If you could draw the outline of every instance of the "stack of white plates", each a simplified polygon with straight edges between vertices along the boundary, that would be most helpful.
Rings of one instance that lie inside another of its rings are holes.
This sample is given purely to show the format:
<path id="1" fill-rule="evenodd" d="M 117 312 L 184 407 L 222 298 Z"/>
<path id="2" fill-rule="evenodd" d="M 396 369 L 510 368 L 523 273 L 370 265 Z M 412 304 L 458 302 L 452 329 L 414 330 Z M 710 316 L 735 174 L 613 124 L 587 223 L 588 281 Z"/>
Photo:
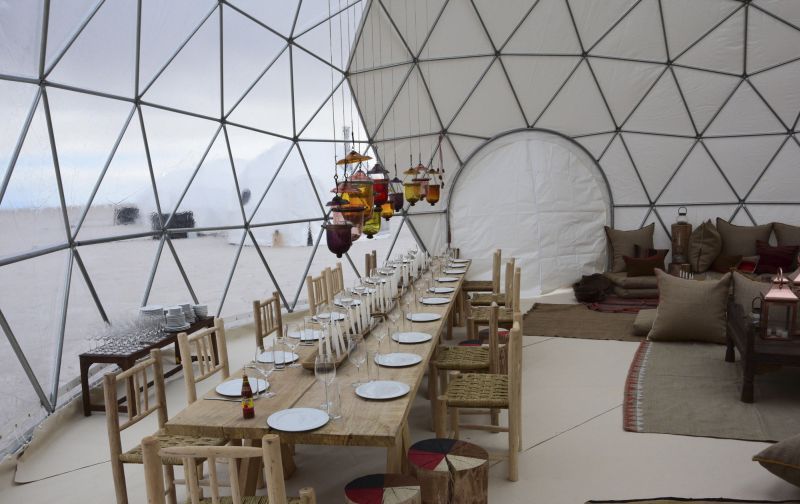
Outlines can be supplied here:
<path id="1" fill-rule="evenodd" d="M 165 329 L 168 331 L 174 331 L 187 329 L 191 326 L 186 320 L 182 306 L 174 306 L 169 308 L 168 308 L 166 316 L 166 324 Z"/>
<path id="2" fill-rule="evenodd" d="M 186 323 L 191 323 L 195 321 L 195 314 L 191 303 L 185 303 L 180 305 L 183 311 L 185 319 L 186 319 Z"/>
<path id="3" fill-rule="evenodd" d="M 159 305 L 148 305 L 140 308 L 139 311 L 140 315 L 147 317 L 159 317 L 163 318 L 164 314 L 163 306 Z"/>
<path id="4" fill-rule="evenodd" d="M 193 310 L 197 318 L 204 318 L 208 316 L 208 306 L 206 305 L 202 305 L 198 304 L 193 306 Z"/>

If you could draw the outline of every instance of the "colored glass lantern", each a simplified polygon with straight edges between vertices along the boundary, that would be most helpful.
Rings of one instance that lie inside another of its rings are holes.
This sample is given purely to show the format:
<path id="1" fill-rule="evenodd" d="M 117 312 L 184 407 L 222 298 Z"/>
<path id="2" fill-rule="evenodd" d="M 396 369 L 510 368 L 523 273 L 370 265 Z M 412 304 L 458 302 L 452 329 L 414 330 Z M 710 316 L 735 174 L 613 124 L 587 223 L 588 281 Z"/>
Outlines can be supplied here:
<path id="1" fill-rule="evenodd" d="M 424 165 L 420 163 L 415 167 L 416 173 L 415 181 L 416 179 L 420 185 L 420 200 L 426 199 L 427 194 L 427 188 L 430 181 L 427 175 L 427 171 Z"/>
<path id="2" fill-rule="evenodd" d="M 358 169 L 350 178 L 348 182 L 350 190 L 345 196 L 351 204 L 364 206 L 364 219 L 366 220 L 370 218 L 373 212 L 374 203 L 374 185 L 372 179 L 364 172 Z"/>
<path id="3" fill-rule="evenodd" d="M 428 201 L 432 207 L 439 201 L 440 197 L 440 185 L 435 183 L 429 183 L 427 187 L 426 197 L 426 201 Z"/>
<path id="4" fill-rule="evenodd" d="M 376 234 L 380 232 L 381 226 L 381 213 L 377 211 L 373 211 L 373 212 L 369 219 L 365 221 L 363 229 L 363 233 L 370 239 Z"/>
<path id="5" fill-rule="evenodd" d="M 762 339 L 778 339 L 785 340 L 795 336 L 797 329 L 797 316 L 799 299 L 789 286 L 789 280 L 779 268 L 771 288 L 764 297 L 762 302 L 761 335 Z"/>
<path id="6" fill-rule="evenodd" d="M 389 180 L 387 176 L 389 172 L 380 164 L 376 163 L 368 173 L 373 182 L 374 205 L 378 206 L 382 205 L 388 200 L 389 192 Z"/>
<path id="7" fill-rule="evenodd" d="M 416 176 L 417 172 L 415 168 L 409 168 L 403 172 L 406 176 L 403 182 L 403 187 L 405 200 L 412 206 L 421 199 L 420 183 Z"/>
<path id="8" fill-rule="evenodd" d="M 392 201 L 387 201 L 381 205 L 381 211 L 380 213 L 381 217 L 388 221 L 394 214 L 394 206 Z M 402 205 L 402 194 L 398 194 L 401 198 L 401 207 Z M 389 195 L 392 196 L 394 195 Z"/>
<path id="9" fill-rule="evenodd" d="M 336 254 L 337 258 L 341 258 L 343 254 L 349 250 L 352 244 L 352 225 L 348 222 L 342 223 L 329 223 L 324 225 L 326 232 L 326 240 L 329 251 Z"/>
<path id="10" fill-rule="evenodd" d="M 331 211 L 334 224 L 343 224 L 348 223 L 351 227 L 352 242 L 357 241 L 361 237 L 364 221 L 364 207 L 355 205 L 345 204 L 343 205 L 333 206 Z"/>
<path id="11" fill-rule="evenodd" d="M 392 203 L 394 211 L 398 212 L 402 211 L 403 206 L 404 202 L 404 196 L 403 192 L 394 192 L 389 195 L 391 203 Z"/>

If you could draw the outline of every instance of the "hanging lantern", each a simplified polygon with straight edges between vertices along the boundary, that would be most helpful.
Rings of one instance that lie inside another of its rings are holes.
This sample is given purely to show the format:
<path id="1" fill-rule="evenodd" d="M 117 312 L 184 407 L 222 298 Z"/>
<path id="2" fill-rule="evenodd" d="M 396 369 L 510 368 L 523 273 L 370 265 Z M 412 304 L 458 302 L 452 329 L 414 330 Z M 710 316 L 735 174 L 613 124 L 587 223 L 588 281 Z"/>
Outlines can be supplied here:
<path id="1" fill-rule="evenodd" d="M 388 200 L 389 192 L 389 186 L 388 171 L 381 164 L 377 163 L 367 172 L 372 179 L 373 185 L 374 203 L 377 207 L 383 204 Z"/>
<path id="2" fill-rule="evenodd" d="M 351 227 L 352 242 L 356 242 L 361 235 L 364 222 L 364 207 L 350 204 L 345 201 L 343 205 L 336 201 L 337 197 L 328 204 L 331 208 L 332 219 L 334 224 L 349 224 Z"/>
<path id="3" fill-rule="evenodd" d="M 353 240 L 352 235 L 352 230 L 353 226 L 348 222 L 342 223 L 328 223 L 323 226 L 326 231 L 326 240 L 329 251 L 335 254 L 339 258 L 350 249 Z"/>
<path id="4" fill-rule="evenodd" d="M 424 200 L 427 195 L 427 188 L 430 181 L 427 176 L 427 171 L 424 165 L 420 163 L 414 168 L 416 171 L 416 175 L 415 180 L 419 181 L 420 187 L 420 200 Z"/>
<path id="5" fill-rule="evenodd" d="M 394 212 L 398 212 L 402 211 L 403 206 L 404 202 L 404 196 L 403 192 L 396 192 L 390 194 L 390 200 L 392 204 Z"/>
<path id="6" fill-rule="evenodd" d="M 395 164 L 395 176 L 391 179 L 390 183 L 390 187 L 389 200 L 392 203 L 394 212 L 398 212 L 402 211 L 404 201 L 403 188 L 403 182 L 398 178 L 397 173 L 397 168 Z"/>
<path id="7" fill-rule="evenodd" d="M 394 205 L 392 201 L 387 201 L 381 205 L 380 216 L 388 222 L 394 214 Z M 401 199 L 401 208 L 402 206 L 402 194 L 398 194 Z M 395 196 L 393 194 L 389 196 Z"/>
<path id="8" fill-rule="evenodd" d="M 417 172 L 415 168 L 409 168 L 403 172 L 406 176 L 403 182 L 403 187 L 405 200 L 412 206 L 421 199 L 420 183 L 416 176 Z"/>
<path id="9" fill-rule="evenodd" d="M 349 182 L 351 191 L 345 196 L 351 204 L 364 206 L 364 217 L 365 221 L 369 219 L 373 213 L 374 199 L 373 182 L 367 174 L 359 169 L 350 177 Z"/>
<path id="10" fill-rule="evenodd" d="M 374 235 L 380 231 L 381 227 L 381 213 L 378 211 L 374 211 L 370 217 L 364 224 L 363 228 L 363 232 L 367 237 L 368 239 L 372 239 Z"/>
<path id="11" fill-rule="evenodd" d="M 433 206 L 439 201 L 440 197 L 440 186 L 437 179 L 438 171 L 431 168 L 427 172 L 429 178 L 425 199 Z"/>
<path id="12" fill-rule="evenodd" d="M 789 281 L 784 275 L 782 269 L 778 268 L 778 272 L 771 288 L 764 297 L 762 302 L 761 335 L 762 339 L 778 339 L 785 340 L 791 338 L 795 335 L 799 299 L 789 286 Z"/>

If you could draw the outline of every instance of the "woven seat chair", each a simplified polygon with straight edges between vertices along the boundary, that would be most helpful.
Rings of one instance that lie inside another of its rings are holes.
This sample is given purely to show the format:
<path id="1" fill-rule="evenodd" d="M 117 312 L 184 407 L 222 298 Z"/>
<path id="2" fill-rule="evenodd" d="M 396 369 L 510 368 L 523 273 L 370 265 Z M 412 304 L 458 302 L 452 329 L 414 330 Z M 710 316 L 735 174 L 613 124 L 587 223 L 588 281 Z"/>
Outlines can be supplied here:
<path id="1" fill-rule="evenodd" d="M 226 440 L 216 438 L 165 435 L 163 428 L 168 419 L 161 353 L 160 349 L 153 349 L 149 357 L 131 368 L 119 374 L 108 373 L 103 378 L 103 383 L 111 466 L 117 504 L 124 504 L 128 503 L 124 464 L 143 464 L 142 446 L 138 445 L 127 451 L 122 451 L 121 432 L 153 413 L 157 413 L 159 430 L 151 437 L 159 447 L 190 446 L 217 446 L 225 444 Z M 174 458 L 165 458 L 159 464 L 159 472 L 163 463 L 167 484 L 167 499 L 172 504 L 176 503 L 174 470 L 173 466 L 183 464 L 183 460 Z M 128 392 L 128 419 L 120 424 L 120 419 L 117 396 L 118 386 L 124 382 Z M 196 471 L 202 471 L 203 460 L 199 459 L 186 466 L 184 473 L 194 475 Z M 152 391 L 155 397 L 150 397 Z"/>
<path id="2" fill-rule="evenodd" d="M 510 259 L 506 266 L 506 277 L 511 279 L 510 283 L 507 283 L 508 288 L 507 293 L 510 293 L 510 298 L 508 303 L 499 310 L 498 323 L 499 327 L 510 327 L 513 323 L 513 316 L 515 312 L 519 310 L 520 294 L 521 268 L 514 268 L 514 260 Z M 479 338 L 479 328 L 489 325 L 490 306 L 470 306 L 466 321 L 467 329 L 467 339 L 475 339 Z"/>
<path id="3" fill-rule="evenodd" d="M 262 300 L 253 300 L 253 309 L 255 328 L 256 348 L 265 348 L 264 339 L 275 332 L 277 337 L 282 337 L 283 328 L 280 298 L 278 292 L 274 292 L 272 297 Z"/>
<path id="4" fill-rule="evenodd" d="M 438 438 L 451 437 L 458 440 L 461 429 L 473 429 L 508 433 L 508 453 L 502 456 L 508 458 L 508 479 L 516 482 L 518 478 L 518 453 L 521 448 L 521 376 L 522 372 L 521 313 L 517 312 L 514 316 L 514 322 L 510 333 L 508 347 L 508 373 L 466 373 L 452 372 L 446 393 L 437 398 L 436 427 L 436 434 Z M 472 424 L 461 424 L 459 409 L 469 409 L 483 408 L 508 410 L 508 426 Z M 449 412 L 449 423 L 447 419 Z"/>
<path id="5" fill-rule="evenodd" d="M 190 334 L 180 333 L 177 338 L 182 362 L 189 363 L 195 360 L 198 368 L 196 372 L 194 365 L 184 365 L 183 372 L 187 398 L 187 402 L 192 405 L 197 399 L 196 384 L 219 373 L 222 381 L 228 378 L 230 374 L 224 323 L 222 319 L 215 319 L 214 327 L 202 329 Z"/>
<path id="6" fill-rule="evenodd" d="M 502 254 L 501 249 L 496 249 L 493 254 L 492 263 L 492 280 L 465 280 L 462 284 L 462 293 L 477 293 L 498 294 L 500 286 L 500 279 L 502 259 Z M 487 305 L 492 303 L 490 301 Z"/>
<path id="7" fill-rule="evenodd" d="M 323 306 L 332 301 L 329 296 L 328 275 L 327 276 L 324 271 L 317 277 L 307 276 L 306 281 L 309 309 L 310 314 L 314 317 Z"/>
<path id="8" fill-rule="evenodd" d="M 279 436 L 275 434 L 267 434 L 261 439 L 262 447 L 225 446 L 221 447 L 160 447 L 157 440 L 152 437 L 147 437 L 142 440 L 147 496 L 149 504 L 165 504 L 164 479 L 160 468 L 162 460 L 176 458 L 188 465 L 200 460 L 208 460 L 210 469 L 208 484 L 212 498 L 203 499 L 199 486 L 201 482 L 194 476 L 187 477 L 187 487 L 191 504 L 316 504 L 316 498 L 313 488 L 302 488 L 298 498 L 287 498 L 284 480 Z M 268 496 L 242 496 L 241 485 L 239 477 L 239 465 L 242 461 L 259 457 L 263 460 Z M 219 488 L 220 484 L 216 469 L 216 461 L 228 462 L 231 496 L 220 496 Z"/>
<path id="9" fill-rule="evenodd" d="M 468 300 L 469 306 L 488 306 L 496 302 L 500 307 L 506 304 L 508 293 L 511 292 L 511 283 L 513 280 L 513 275 L 508 274 L 509 270 L 513 273 L 516 259 L 512 258 L 507 261 L 504 290 L 500 291 L 500 279 L 501 263 L 498 250 L 495 267 L 493 269 L 493 289 L 489 292 L 472 292 Z"/>

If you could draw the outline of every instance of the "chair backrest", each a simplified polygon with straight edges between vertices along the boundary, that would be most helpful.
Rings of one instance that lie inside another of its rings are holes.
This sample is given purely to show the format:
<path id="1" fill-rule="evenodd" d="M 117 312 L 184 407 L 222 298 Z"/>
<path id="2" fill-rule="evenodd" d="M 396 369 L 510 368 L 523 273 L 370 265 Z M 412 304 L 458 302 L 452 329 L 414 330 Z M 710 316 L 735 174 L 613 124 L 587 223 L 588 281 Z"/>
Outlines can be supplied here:
<path id="1" fill-rule="evenodd" d="M 216 318 L 214 322 L 214 327 L 199 330 L 189 335 L 181 332 L 178 336 L 178 342 L 187 394 L 187 400 L 190 405 L 197 400 L 196 384 L 218 373 L 222 380 L 227 379 L 230 375 L 224 324 L 222 319 Z M 197 359 L 198 369 L 196 373 L 193 364 L 193 357 Z"/>
<path id="2" fill-rule="evenodd" d="M 506 293 L 506 304 L 507 308 L 514 312 L 519 311 L 520 301 L 521 277 L 521 267 L 516 267 L 513 271 L 513 276 L 511 288 L 511 291 Z"/>
<path id="3" fill-rule="evenodd" d="M 282 325 L 281 302 L 278 292 L 274 292 L 271 298 L 253 301 L 253 311 L 255 326 L 255 334 L 257 347 L 262 348 L 264 347 L 263 339 L 276 331 L 280 337 L 283 330 Z"/>
<path id="4" fill-rule="evenodd" d="M 490 373 L 498 373 L 500 368 L 500 346 L 498 330 L 499 332 L 499 306 L 493 301 L 489 309 L 489 339 L 488 339 L 490 359 Z"/>
<path id="5" fill-rule="evenodd" d="M 509 338 L 507 346 L 509 386 L 509 401 L 521 401 L 522 365 L 522 316 L 521 312 L 515 312 L 513 325 L 509 333 Z"/>
<path id="6" fill-rule="evenodd" d="M 108 373 L 103 377 L 104 398 L 111 459 L 116 461 L 122 452 L 120 433 L 127 428 L 153 413 L 157 412 L 159 428 L 165 424 L 168 418 L 161 353 L 161 349 L 152 349 L 149 357 L 129 369 L 118 374 Z M 128 419 L 120 423 L 118 403 L 118 384 L 125 382 L 127 397 Z M 149 397 L 152 391 L 154 398 Z"/>
<path id="7" fill-rule="evenodd" d="M 496 295 L 500 293 L 501 275 L 501 271 L 502 255 L 501 249 L 496 249 L 493 254 L 492 277 L 492 293 Z"/>
<path id="8" fill-rule="evenodd" d="M 229 461 L 227 465 L 229 472 L 231 499 L 232 504 L 242 504 L 242 491 L 239 478 L 239 461 L 261 457 L 263 460 L 267 485 L 269 504 L 288 504 L 284 481 L 279 436 L 275 434 L 267 434 L 262 439 L 262 447 L 230 446 L 184 446 L 159 449 L 159 444 L 155 437 L 149 436 L 142 439 L 143 458 L 148 504 L 166 504 L 164 481 L 161 461 L 161 457 L 175 457 L 183 459 L 184 467 L 194 467 L 198 459 L 208 459 L 209 485 L 212 504 L 218 504 L 223 500 L 220 496 L 220 483 L 217 471 L 217 461 L 221 459 Z M 202 498 L 197 473 L 193 471 L 186 471 L 186 484 L 191 504 L 199 504 Z M 315 504 L 316 500 L 313 488 L 300 489 L 300 499 L 302 504 Z"/>
<path id="9" fill-rule="evenodd" d="M 337 262 L 335 267 L 331 271 L 332 289 L 331 289 L 334 295 L 344 291 L 345 287 L 344 280 L 342 264 L 341 262 Z"/>
<path id="10" fill-rule="evenodd" d="M 508 305 L 509 300 L 509 296 L 513 293 L 513 287 L 515 262 L 515 258 L 511 257 L 506 263 L 504 275 L 504 291 L 503 291 L 506 295 L 506 304 Z"/>
<path id="11" fill-rule="evenodd" d="M 375 249 L 370 252 L 365 254 L 365 265 L 364 276 L 368 276 L 373 269 L 377 268 L 377 254 Z"/>
<path id="12" fill-rule="evenodd" d="M 307 276 L 306 281 L 310 314 L 312 315 L 316 315 L 319 307 L 329 302 L 328 295 L 328 289 L 326 281 L 326 276 L 324 272 L 318 277 Z"/>

